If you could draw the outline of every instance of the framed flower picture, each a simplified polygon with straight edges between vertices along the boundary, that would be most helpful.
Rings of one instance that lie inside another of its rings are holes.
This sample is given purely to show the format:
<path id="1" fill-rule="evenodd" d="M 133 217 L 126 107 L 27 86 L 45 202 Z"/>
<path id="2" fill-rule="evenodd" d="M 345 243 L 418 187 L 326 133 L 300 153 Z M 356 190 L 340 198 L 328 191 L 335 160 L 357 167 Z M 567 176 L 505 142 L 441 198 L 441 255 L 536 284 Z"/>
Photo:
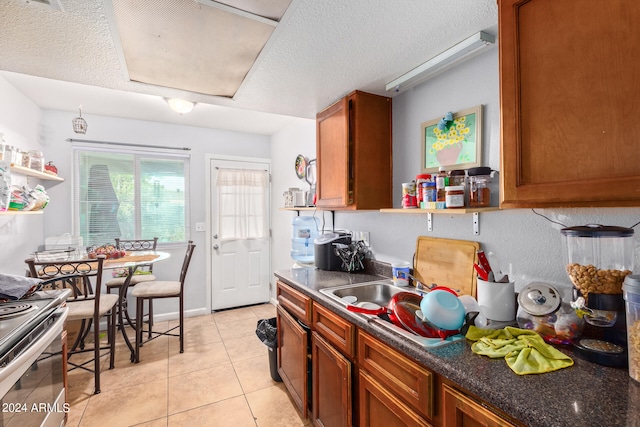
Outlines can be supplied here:
<path id="1" fill-rule="evenodd" d="M 423 173 L 437 172 L 440 166 L 445 166 L 447 170 L 458 169 L 467 169 L 473 167 L 481 166 L 482 142 L 482 104 L 474 107 L 454 113 L 448 113 L 443 117 L 422 123 L 421 162 L 421 169 Z"/>

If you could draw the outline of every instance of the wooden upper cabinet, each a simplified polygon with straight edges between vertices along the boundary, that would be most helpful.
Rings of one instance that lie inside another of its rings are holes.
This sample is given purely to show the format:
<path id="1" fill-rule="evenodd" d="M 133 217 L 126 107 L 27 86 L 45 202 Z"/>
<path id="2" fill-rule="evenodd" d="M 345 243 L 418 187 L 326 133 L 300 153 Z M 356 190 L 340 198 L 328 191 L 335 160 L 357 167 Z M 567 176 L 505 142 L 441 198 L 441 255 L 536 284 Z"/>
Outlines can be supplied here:
<path id="1" fill-rule="evenodd" d="M 392 103 L 391 98 L 355 91 L 317 114 L 317 198 L 316 205 L 321 208 L 344 209 L 376 209 L 392 207 Z"/>
<path id="2" fill-rule="evenodd" d="M 561 1 L 537 0 L 498 0 L 499 26 L 501 120 L 501 207 L 602 206 L 640 206 L 640 152 L 638 140 L 640 121 L 634 118 L 640 109 L 640 14 L 640 1 L 610 0 L 604 4 L 601 0 Z"/>

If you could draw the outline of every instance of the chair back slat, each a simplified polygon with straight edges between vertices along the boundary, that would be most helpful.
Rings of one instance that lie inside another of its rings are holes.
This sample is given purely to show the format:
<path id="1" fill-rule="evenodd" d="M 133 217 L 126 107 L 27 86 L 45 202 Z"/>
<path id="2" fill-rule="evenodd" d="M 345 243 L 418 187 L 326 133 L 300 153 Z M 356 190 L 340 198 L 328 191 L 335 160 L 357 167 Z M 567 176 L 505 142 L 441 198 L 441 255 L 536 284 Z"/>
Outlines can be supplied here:
<path id="1" fill-rule="evenodd" d="M 115 238 L 116 246 L 119 250 L 132 251 L 141 251 L 156 250 L 158 237 L 154 237 L 153 239 L 125 239 Z"/>
<path id="2" fill-rule="evenodd" d="M 46 280 L 58 278 L 60 283 L 52 286 L 54 289 L 58 286 L 63 287 L 68 287 L 73 291 L 72 299 L 82 299 L 95 298 L 97 304 L 101 291 L 103 264 L 106 258 L 103 254 L 94 259 L 87 259 L 72 261 L 36 261 L 33 257 L 24 261 L 29 267 L 30 276 L 40 278 Z M 95 278 L 95 283 L 91 284 L 91 278 Z"/>
<path id="3" fill-rule="evenodd" d="M 180 275 L 181 291 L 183 291 L 185 281 L 187 273 L 195 247 L 196 246 L 193 241 L 189 241 L 184 260 L 182 266 Z"/>
<path id="4" fill-rule="evenodd" d="M 115 238 L 116 248 L 119 250 L 124 250 L 128 252 L 145 251 L 155 251 L 157 247 L 158 236 L 151 239 L 125 239 Z M 138 266 L 138 271 L 147 271 L 151 273 L 153 272 L 153 264 L 147 264 Z"/>

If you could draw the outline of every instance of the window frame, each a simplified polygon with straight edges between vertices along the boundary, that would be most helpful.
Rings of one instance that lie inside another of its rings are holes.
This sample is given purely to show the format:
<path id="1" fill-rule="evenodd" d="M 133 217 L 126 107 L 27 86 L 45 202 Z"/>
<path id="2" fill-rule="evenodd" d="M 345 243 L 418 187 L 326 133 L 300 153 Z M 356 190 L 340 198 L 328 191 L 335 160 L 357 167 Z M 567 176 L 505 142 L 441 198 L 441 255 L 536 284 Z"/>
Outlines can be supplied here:
<path id="1" fill-rule="evenodd" d="M 191 154 L 182 152 L 176 153 L 175 150 L 158 148 L 145 148 L 137 145 L 121 144 L 114 146 L 107 144 L 98 147 L 90 143 L 73 143 L 71 152 L 72 162 L 72 191 L 71 202 L 73 235 L 81 235 L 80 206 L 80 170 L 79 155 L 86 152 L 99 153 L 110 153 L 114 155 L 132 155 L 134 163 L 132 172 L 134 176 L 134 192 L 133 196 L 134 216 L 132 223 L 136 236 L 132 238 L 139 238 L 142 225 L 141 195 L 140 162 L 145 159 L 155 159 L 183 160 L 185 169 L 184 178 L 185 182 L 184 197 L 184 241 L 158 241 L 158 247 L 165 247 L 180 246 L 191 240 L 190 217 L 190 208 Z"/>

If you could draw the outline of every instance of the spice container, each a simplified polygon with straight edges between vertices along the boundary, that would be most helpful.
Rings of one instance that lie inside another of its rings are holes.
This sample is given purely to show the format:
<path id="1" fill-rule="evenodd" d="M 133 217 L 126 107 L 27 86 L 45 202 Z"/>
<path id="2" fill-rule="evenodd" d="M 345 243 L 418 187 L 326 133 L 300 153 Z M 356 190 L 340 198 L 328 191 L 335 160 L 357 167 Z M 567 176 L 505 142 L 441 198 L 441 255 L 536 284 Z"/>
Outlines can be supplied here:
<path id="1" fill-rule="evenodd" d="M 469 207 L 489 207 L 491 204 L 491 191 L 490 187 L 491 175 L 491 168 L 487 167 L 478 167 L 474 168 L 470 168 L 467 172 L 469 177 Z"/>
<path id="2" fill-rule="evenodd" d="M 29 154 L 29 160 L 30 168 L 37 171 L 42 172 L 44 171 L 44 159 L 43 154 L 41 151 L 33 150 L 28 152 L 28 156 Z"/>
<path id="3" fill-rule="evenodd" d="M 416 185 L 415 181 L 408 183 L 402 183 L 402 196 L 403 194 L 402 203 L 402 208 L 416 208 L 417 206 L 416 189 Z"/>
<path id="4" fill-rule="evenodd" d="M 445 202 L 446 208 L 463 208 L 465 204 L 464 201 L 464 186 L 448 186 L 444 188 L 446 193 Z"/>
<path id="5" fill-rule="evenodd" d="M 435 177 L 436 189 L 436 202 L 445 202 L 446 200 L 445 188 L 448 184 L 448 176 L 443 166 L 440 166 L 438 172 Z"/>
<path id="6" fill-rule="evenodd" d="M 422 190 L 423 186 L 423 182 L 424 183 L 431 181 L 431 174 L 418 174 L 415 181 L 416 183 L 416 189 L 417 205 L 418 207 L 422 207 L 423 197 Z"/>

